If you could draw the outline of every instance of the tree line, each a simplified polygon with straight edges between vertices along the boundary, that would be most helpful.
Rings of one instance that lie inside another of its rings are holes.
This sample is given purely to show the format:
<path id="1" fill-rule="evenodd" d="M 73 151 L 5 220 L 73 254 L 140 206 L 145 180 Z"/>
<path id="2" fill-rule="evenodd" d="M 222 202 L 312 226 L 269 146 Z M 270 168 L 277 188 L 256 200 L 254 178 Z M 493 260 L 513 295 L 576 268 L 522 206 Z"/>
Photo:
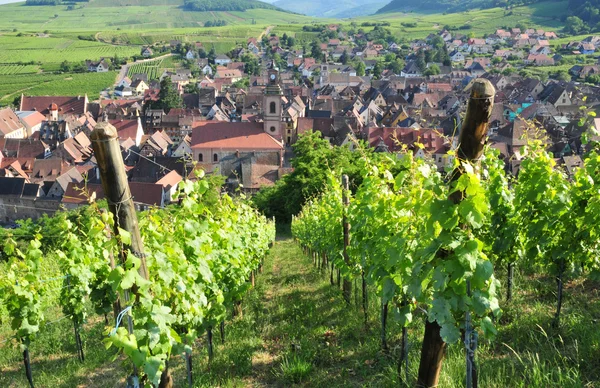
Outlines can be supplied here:
<path id="1" fill-rule="evenodd" d="M 278 10 L 278 8 L 262 2 L 253 0 L 185 0 L 184 5 L 184 9 L 192 11 L 204 12 L 209 11 L 243 11 L 250 9 L 260 8 Z"/>

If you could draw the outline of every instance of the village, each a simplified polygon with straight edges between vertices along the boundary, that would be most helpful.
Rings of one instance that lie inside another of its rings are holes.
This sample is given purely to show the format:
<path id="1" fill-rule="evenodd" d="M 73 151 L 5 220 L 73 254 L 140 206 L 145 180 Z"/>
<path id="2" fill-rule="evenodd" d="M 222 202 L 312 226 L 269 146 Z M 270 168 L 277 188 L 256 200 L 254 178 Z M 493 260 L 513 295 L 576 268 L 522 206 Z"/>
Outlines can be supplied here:
<path id="1" fill-rule="evenodd" d="M 287 35 L 265 34 L 262 39 L 250 38 L 244 46 L 222 55 L 199 43 L 171 41 L 168 47 L 143 47 L 139 57 L 150 58 L 163 54 L 179 56 L 187 65 L 151 78 L 145 73 L 128 75 L 123 71 L 114 85 L 99 97 L 87 95 L 44 97 L 22 95 L 18 107 L 0 109 L 0 223 L 11 226 L 18 219 L 33 218 L 86 204 L 92 199 L 103 199 L 102 187 L 89 135 L 98 121 L 108 121 L 117 129 L 132 193 L 138 209 L 169 204 L 174 198 L 179 182 L 194 175 L 196 169 L 225 177 L 225 190 L 254 193 L 290 172 L 294 143 L 307 131 L 317 131 L 334 146 L 355 147 L 361 140 L 376 152 L 399 153 L 404 147 L 414 151 L 417 157 L 430 158 L 441 171 L 450 165 L 473 79 L 486 77 L 497 89 L 487 142 L 499 151 L 508 171 L 517 176 L 528 138 L 542 141 L 569 175 L 581 164 L 585 146 L 580 139 L 586 125 L 597 125 L 590 111 L 599 101 L 600 66 L 594 55 L 600 47 L 600 36 L 558 45 L 552 42 L 559 38 L 555 32 L 522 28 L 507 28 L 479 38 L 445 28 L 408 44 L 399 44 L 382 25 L 366 33 L 358 26 L 320 25 L 321 42 L 300 45 Z M 106 72 L 110 65 L 103 59 L 85 62 L 88 72 Z"/>

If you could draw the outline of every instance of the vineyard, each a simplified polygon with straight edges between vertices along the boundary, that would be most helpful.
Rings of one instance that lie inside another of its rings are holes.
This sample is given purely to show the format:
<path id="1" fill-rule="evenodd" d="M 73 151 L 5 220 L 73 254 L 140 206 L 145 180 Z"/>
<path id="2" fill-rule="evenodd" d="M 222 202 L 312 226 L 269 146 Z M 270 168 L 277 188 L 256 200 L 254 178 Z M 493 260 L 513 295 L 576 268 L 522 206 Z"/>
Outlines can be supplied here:
<path id="1" fill-rule="evenodd" d="M 178 386 L 244 386 L 302 384 L 306 386 L 420 386 L 553 387 L 595 387 L 599 381 L 600 264 L 597 252 L 600 156 L 592 143 L 583 166 L 572 175 L 557 167 L 540 140 L 529 140 L 518 177 L 508 176 L 498 152 L 476 139 L 486 133 L 493 92 L 476 82 L 452 167 L 443 174 L 430 161 L 405 150 L 398 158 L 356 147 L 357 161 L 351 180 L 336 170 L 324 171 L 325 181 L 321 194 L 310 199 L 290 225 L 294 240 L 278 240 L 270 254 L 266 254 L 275 238 L 275 224 L 246 204 L 245 199 L 220 194 L 220 179 L 203 177 L 181 185 L 176 204 L 139 213 L 139 236 L 132 232 L 121 207 L 132 198 L 112 199 L 108 206 L 118 222 L 99 204 L 44 219 L 5 233 L 1 262 L 0 347 L 8 346 L 0 356 L 0 385 L 25 386 L 25 376 L 46 386 L 121 384 L 136 373 L 144 383 L 156 386 L 173 377 Z M 310 139 L 302 145 L 309 153 L 315 150 Z"/>
<path id="2" fill-rule="evenodd" d="M 82 62 L 88 59 L 98 60 L 102 57 L 112 58 L 116 55 L 122 57 L 128 57 L 139 54 L 139 47 L 119 46 L 93 41 L 78 40 L 76 36 L 68 37 L 54 37 L 42 38 L 34 36 L 28 36 L 2 35 L 0 38 L 0 63 L 6 64 L 10 63 L 23 62 L 60 63 L 64 61 L 73 62 Z"/>
<path id="3" fill-rule="evenodd" d="M 26 65 L 10 64 L 4 65 L 0 64 L 0 75 L 5 75 L 28 74 L 34 74 L 39 72 L 39 67 L 36 65 Z"/>
<path id="4" fill-rule="evenodd" d="M 95 98 L 100 92 L 114 83 L 115 72 L 108 72 L 104 73 L 89 73 L 67 74 L 29 74 L 7 75 L 0 75 L 0 102 L 11 102 L 15 97 L 21 93 L 25 93 L 32 96 L 59 95 L 81 95 L 88 94 L 88 96 Z"/>
<path id="5" fill-rule="evenodd" d="M 129 68 L 127 76 L 131 78 L 135 74 L 147 74 L 149 80 L 159 79 L 162 74 L 165 70 L 174 70 L 178 65 L 178 58 L 171 56 L 169 56 L 164 58 L 153 61 L 149 61 L 140 63 L 132 63 Z"/>
<path id="6" fill-rule="evenodd" d="M 407 385 L 437 386 L 447 346 L 464 343 L 466 387 L 477 386 L 476 349 L 483 344 L 492 344 L 503 324 L 500 300 L 509 309 L 516 289 L 514 279 L 516 268 L 532 269 L 555 280 L 555 309 L 551 327 L 560 328 L 562 320 L 573 319 L 564 313 L 565 283 L 580 276 L 592 282 L 600 279 L 600 261 L 598 257 L 600 157 L 595 148 L 588 154 L 584 165 L 571 177 L 563 170 L 556 168 L 554 160 L 538 140 L 531 140 L 523 151 L 525 156 L 516 180 L 508 176 L 497 151 L 483 148 L 480 139 L 486 132 L 488 116 L 484 113 L 493 105 L 486 101 L 493 93 L 473 94 L 461 134 L 460 147 L 446 179 L 429 163 L 407 152 L 398 159 L 365 153 L 362 163 L 361 180 L 351 192 L 335 171 L 331 172 L 324 193 L 310 200 L 292 223 L 293 234 L 318 267 L 329 272 L 331 285 L 343 283 L 343 296 L 347 303 L 351 302 L 352 284 L 356 279 L 361 284 L 365 318 L 367 322 L 367 288 L 375 289 L 377 297 L 381 299 L 381 346 L 384 351 L 389 349 L 386 334 L 388 314 L 402 327 L 398 365 L 401 380 Z M 418 315 L 426 320 L 418 372 L 411 375 L 408 354 L 408 332 Z M 532 376 L 524 375 L 524 386 L 536 386 Z M 592 387 L 600 378 L 595 371 L 591 376 Z M 598 355 L 597 341 L 590 350 Z M 593 368 L 600 370 L 596 356 Z"/>
<path id="7" fill-rule="evenodd" d="M 258 268 L 274 236 L 274 226 L 241 202 L 220 196 L 216 187 L 206 179 L 196 183 L 186 182 L 180 192 L 185 197 L 180 205 L 161 210 L 152 210 L 140 215 L 140 227 L 146 248 L 147 280 L 140 275 L 142 261 L 129 251 L 121 251 L 131 243 L 131 234 L 117 227 L 119 235 L 112 234 L 112 218 L 96 204 L 84 210 L 61 214 L 21 229 L 18 234 L 5 236 L 4 255 L 8 262 L 2 275 L 2 299 L 13 329 L 9 338 L 29 356 L 28 349 L 46 322 L 44 307 L 52 303 L 48 298 L 53 297 L 62 308 L 64 317 L 73 323 L 80 361 L 85 361 L 80 331 L 91 313 L 103 315 L 118 313 L 118 324 L 104 331 L 104 342 L 108 348 L 113 347 L 127 356 L 148 382 L 157 384 L 171 354 L 191 354 L 195 337 L 219 325 L 228 309 L 236 306 L 252 284 L 247 282 Z M 133 322 L 133 331 L 128 332 L 124 327 L 128 314 Z M 122 296 L 129 292 L 136 294 L 135 303 Z M 119 265 L 114 264 L 115 258 L 123 256 L 125 261 Z"/>

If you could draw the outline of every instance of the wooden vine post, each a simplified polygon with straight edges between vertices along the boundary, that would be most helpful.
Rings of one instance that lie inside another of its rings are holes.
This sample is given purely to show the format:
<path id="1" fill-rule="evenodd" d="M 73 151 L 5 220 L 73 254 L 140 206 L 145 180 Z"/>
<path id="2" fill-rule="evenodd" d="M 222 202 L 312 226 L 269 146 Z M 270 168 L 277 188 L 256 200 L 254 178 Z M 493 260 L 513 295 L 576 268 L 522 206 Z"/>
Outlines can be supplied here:
<path id="1" fill-rule="evenodd" d="M 342 191 L 343 213 L 343 257 L 346 267 L 349 268 L 350 266 L 350 261 L 347 249 L 349 245 L 350 227 L 348 220 L 347 213 L 349 206 L 350 202 L 349 197 L 349 179 L 347 175 L 342 175 Z M 348 276 L 344 276 L 343 283 L 343 297 L 347 304 L 351 304 L 352 284 Z"/>
<path id="2" fill-rule="evenodd" d="M 141 277 L 148 280 L 149 276 L 134 203 L 129 187 L 118 136 L 116 128 L 107 122 L 99 122 L 92 132 L 90 137 L 100 173 L 103 189 L 108 202 L 109 208 L 114 218 L 114 234 L 119 236 L 119 228 L 129 232 L 131 236 L 131 244 L 123 246 L 121 253 L 121 263 L 125 263 L 127 258 L 125 253 L 129 250 L 140 259 L 141 264 L 138 270 Z M 172 387 L 172 379 L 167 365 L 161 377 L 160 387 Z M 139 386 L 138 368 L 134 365 L 133 375 L 128 379 L 128 386 Z M 133 334 L 133 322 L 130 314 L 128 317 L 128 332 Z M 129 302 L 129 294 L 127 291 L 124 296 L 125 303 Z M 134 285 L 132 292 L 136 294 L 137 289 Z"/>
<path id="3" fill-rule="evenodd" d="M 460 160 L 469 161 L 477 161 L 482 153 L 488 129 L 488 122 L 492 113 L 495 91 L 493 85 L 485 79 L 476 79 L 473 84 L 465 118 L 460 134 L 457 156 Z M 417 387 L 437 387 L 444 357 L 446 350 L 446 345 L 442 339 L 440 333 L 441 328 L 436 321 L 432 322 L 426 321 L 425 332 L 422 347 L 418 376 Z M 464 171 L 461 165 L 452 172 L 449 181 L 449 185 L 460 178 Z M 456 191 L 448 197 L 456 204 L 462 201 L 464 197 L 464 192 Z M 438 252 L 438 255 L 448 255 L 448 252 Z M 471 377 L 467 376 L 467 381 Z M 473 380 L 476 381 L 476 375 Z"/>

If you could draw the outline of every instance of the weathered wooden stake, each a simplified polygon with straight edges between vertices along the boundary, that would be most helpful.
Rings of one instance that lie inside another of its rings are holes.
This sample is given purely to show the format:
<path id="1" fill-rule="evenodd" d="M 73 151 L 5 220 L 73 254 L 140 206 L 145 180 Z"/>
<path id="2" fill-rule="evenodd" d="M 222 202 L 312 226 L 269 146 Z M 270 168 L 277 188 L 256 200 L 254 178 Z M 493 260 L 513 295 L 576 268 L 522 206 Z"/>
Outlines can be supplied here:
<path id="1" fill-rule="evenodd" d="M 349 245 L 349 241 L 350 235 L 349 236 L 350 226 L 348 220 L 347 213 L 349 205 L 349 180 L 347 175 L 342 175 L 342 191 L 343 213 L 343 257 L 347 268 L 350 268 L 350 261 L 347 249 Z M 344 275 L 343 288 L 343 295 L 345 300 L 347 304 L 351 303 L 352 288 L 352 284 L 350 280 Z"/>
<path id="2" fill-rule="evenodd" d="M 364 320 L 365 328 L 367 327 L 368 323 L 368 302 L 367 285 L 365 277 L 364 270 L 361 271 L 362 289 L 362 305 L 364 316 Z"/>
<path id="3" fill-rule="evenodd" d="M 514 265 L 516 265 L 512 262 L 508 262 L 507 279 L 507 294 L 506 298 L 509 302 L 512 298 L 513 283 L 514 269 Z"/>
<path id="4" fill-rule="evenodd" d="M 107 122 L 99 122 L 91 133 L 90 138 L 100 172 L 103 189 L 108 202 L 109 208 L 114 218 L 114 234 L 119 236 L 119 228 L 129 232 L 131 236 L 131 245 L 124 244 L 121 253 L 121 260 L 124 265 L 127 259 L 127 250 L 129 250 L 140 259 L 141 264 L 138 270 L 141 277 L 147 280 L 149 278 L 147 266 L 144 254 L 144 250 L 133 200 L 129 187 L 118 136 L 116 128 Z M 129 377 L 130 385 L 134 387 L 140 386 L 137 368 L 134 364 L 133 375 Z M 163 386 L 172 388 L 172 380 L 168 374 L 168 368 L 165 368 L 167 374 L 163 373 L 161 380 L 165 377 L 171 383 Z M 133 334 L 133 324 L 131 315 L 128 315 L 128 333 Z M 124 296 L 126 303 L 129 303 L 129 294 L 127 291 Z M 138 288 L 134 286 L 131 291 L 136 294 Z"/>
<path id="5" fill-rule="evenodd" d="M 212 327 L 208 327 L 210 328 L 207 328 L 207 340 L 208 350 L 209 362 L 212 362 L 213 358 L 213 353 L 214 355 L 213 348 L 213 342 Z"/>
<path id="6" fill-rule="evenodd" d="M 387 319 L 388 313 L 388 303 L 383 303 L 383 299 L 382 301 L 381 316 L 381 344 L 382 350 L 387 351 L 388 351 L 388 346 L 386 336 Z"/>
<path id="7" fill-rule="evenodd" d="M 460 134 L 457 156 L 462 161 L 474 161 L 479 159 L 483 150 L 488 129 L 488 123 L 492 112 L 495 93 L 494 87 L 487 79 L 476 79 L 473 84 L 465 118 Z M 445 357 L 446 345 L 441 338 L 440 333 L 441 329 L 437 322 L 426 322 L 417 382 L 417 387 L 437 387 L 444 357 Z M 449 185 L 460 178 L 464 171 L 461 165 L 450 174 Z M 448 196 L 455 204 L 463 200 L 464 192 L 457 191 Z M 449 252 L 439 252 L 438 254 L 447 256 Z"/>
<path id="8" fill-rule="evenodd" d="M 187 351 L 185 354 L 186 363 L 186 367 L 188 383 L 189 388 L 193 387 L 192 358 L 192 354 L 190 350 L 189 354 Z"/>
<path id="9" fill-rule="evenodd" d="M 115 301 L 113 304 L 113 312 L 114 316 L 115 324 L 117 323 L 117 319 L 119 314 L 122 310 L 120 302 L 119 296 L 117 293 Z M 111 249 L 109 252 L 109 260 L 111 270 L 116 268 L 116 263 L 114 257 L 113 251 Z M 105 233 L 109 239 L 112 238 L 110 229 L 109 228 L 107 224 L 105 228 Z M 101 212 L 104 213 L 106 212 L 106 209 L 101 209 Z M 108 326 L 108 321 L 107 324 Z"/>
<path id="10" fill-rule="evenodd" d="M 330 285 L 333 286 L 335 285 L 334 278 L 334 264 L 332 260 L 330 267 Z"/>
<path id="11" fill-rule="evenodd" d="M 31 366 L 30 361 L 29 350 L 30 349 L 26 348 L 23 353 L 23 358 L 25 367 L 26 375 L 28 381 L 30 386 L 30 388 L 34 388 L 34 384 L 33 382 Z"/>

